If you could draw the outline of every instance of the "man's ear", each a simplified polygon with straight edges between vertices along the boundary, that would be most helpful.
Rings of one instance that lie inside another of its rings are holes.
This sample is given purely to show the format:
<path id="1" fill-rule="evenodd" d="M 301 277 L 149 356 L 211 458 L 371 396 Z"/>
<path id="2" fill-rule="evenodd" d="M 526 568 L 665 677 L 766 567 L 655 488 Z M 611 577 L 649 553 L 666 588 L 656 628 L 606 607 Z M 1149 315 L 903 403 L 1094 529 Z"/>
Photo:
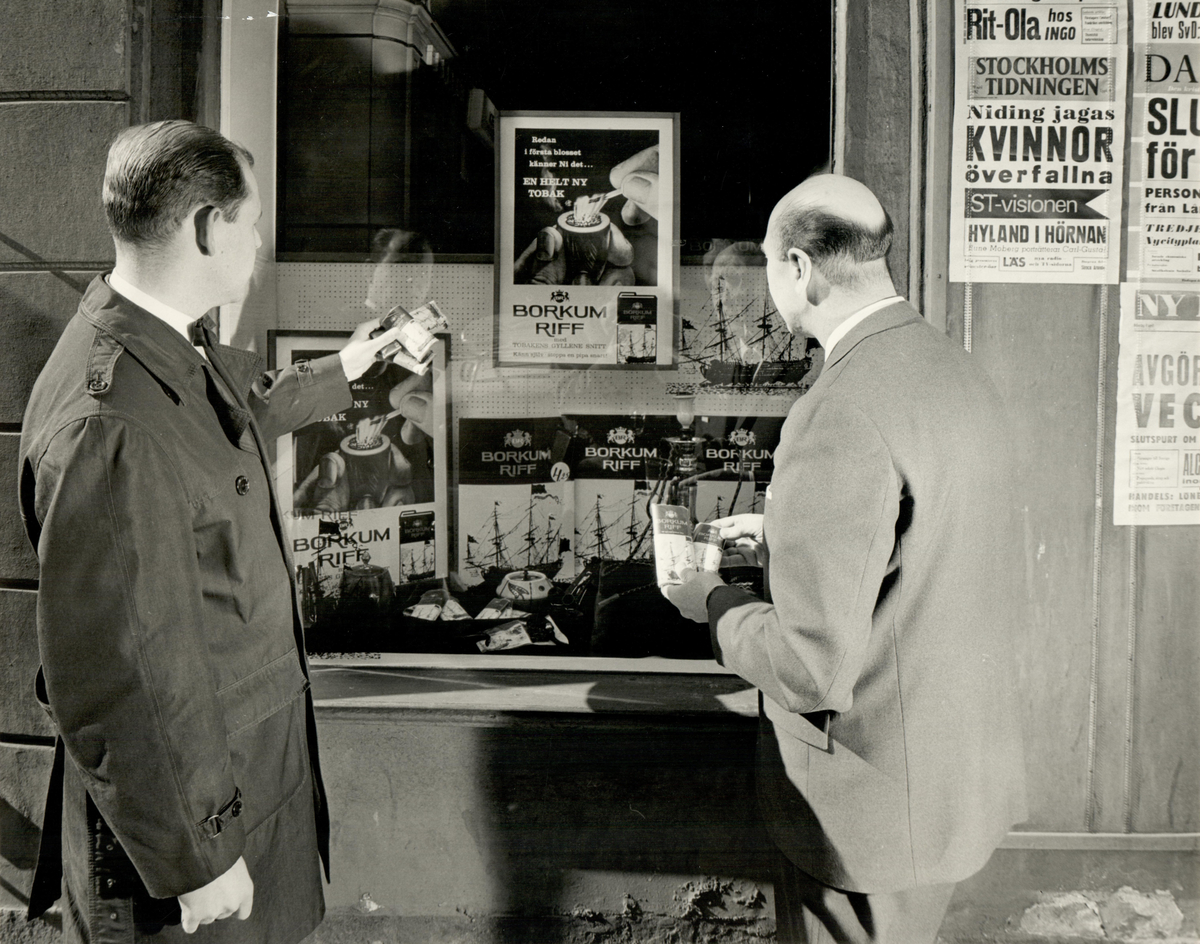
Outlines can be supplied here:
<path id="1" fill-rule="evenodd" d="M 796 288 L 797 294 L 802 293 L 806 301 L 812 305 L 819 305 L 829 295 L 830 285 L 819 269 L 815 266 L 810 256 L 802 250 L 792 248 L 788 254 L 797 278 Z"/>
<path id="2" fill-rule="evenodd" d="M 793 288 L 797 295 L 807 298 L 809 286 L 815 271 L 810 257 L 805 251 L 795 248 L 790 248 L 787 253 L 789 265 L 789 274 L 793 284 Z"/>
<path id="3" fill-rule="evenodd" d="M 819 269 L 813 267 L 812 274 L 807 287 L 807 297 L 810 304 L 815 305 L 821 305 L 830 293 L 831 287 L 829 282 Z"/>
<path id="4" fill-rule="evenodd" d="M 215 225 L 221 216 L 221 210 L 211 205 L 206 205 L 196 209 L 192 216 L 196 245 L 201 255 L 210 256 L 215 254 Z"/>

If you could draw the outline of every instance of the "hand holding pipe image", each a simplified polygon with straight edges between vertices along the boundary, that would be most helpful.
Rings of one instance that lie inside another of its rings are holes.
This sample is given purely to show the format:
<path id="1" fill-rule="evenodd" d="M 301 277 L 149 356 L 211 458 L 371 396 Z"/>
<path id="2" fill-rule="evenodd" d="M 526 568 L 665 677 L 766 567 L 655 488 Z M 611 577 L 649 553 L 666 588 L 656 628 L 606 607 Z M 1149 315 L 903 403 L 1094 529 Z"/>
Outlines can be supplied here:
<path id="1" fill-rule="evenodd" d="M 658 147 L 653 145 L 612 167 L 608 177 L 613 189 L 607 192 L 589 193 L 577 196 L 569 208 L 559 214 L 554 224 L 543 227 L 516 260 L 513 276 L 519 284 L 632 285 L 639 283 L 636 270 L 655 271 L 651 260 L 637 260 L 637 248 L 613 218 L 602 210 L 609 201 L 621 195 L 626 199 L 620 210 L 620 220 L 627 226 L 640 228 L 656 222 L 658 207 Z"/>

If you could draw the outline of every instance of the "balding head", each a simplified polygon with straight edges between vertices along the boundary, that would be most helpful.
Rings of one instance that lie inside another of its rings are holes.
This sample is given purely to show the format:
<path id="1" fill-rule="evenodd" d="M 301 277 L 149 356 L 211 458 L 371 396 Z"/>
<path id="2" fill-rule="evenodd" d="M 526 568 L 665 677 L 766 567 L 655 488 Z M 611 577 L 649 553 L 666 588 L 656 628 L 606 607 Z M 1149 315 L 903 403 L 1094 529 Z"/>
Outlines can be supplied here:
<path id="1" fill-rule="evenodd" d="M 842 175 L 822 174 L 808 178 L 781 199 L 772 212 L 768 226 L 768 245 L 783 259 L 791 248 L 803 250 L 830 285 L 853 291 L 865 289 L 875 283 L 890 282 L 885 258 L 891 246 L 892 221 L 875 195 L 862 183 Z"/>

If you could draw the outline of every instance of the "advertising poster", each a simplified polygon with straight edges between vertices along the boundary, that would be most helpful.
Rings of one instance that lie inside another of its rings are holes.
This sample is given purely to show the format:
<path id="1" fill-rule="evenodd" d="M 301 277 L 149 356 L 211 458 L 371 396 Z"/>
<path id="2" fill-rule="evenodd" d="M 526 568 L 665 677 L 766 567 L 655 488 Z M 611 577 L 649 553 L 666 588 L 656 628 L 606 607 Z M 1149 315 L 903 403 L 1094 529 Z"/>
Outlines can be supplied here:
<path id="1" fill-rule="evenodd" d="M 382 360 L 350 385 L 354 401 L 348 410 L 303 427 L 277 440 L 276 487 L 292 547 L 306 623 L 319 629 L 349 619 L 361 619 L 363 608 L 386 611 L 398 585 L 447 574 L 445 342 L 436 344 L 431 369 L 422 376 Z M 272 365 L 286 366 L 336 353 L 350 336 L 346 331 L 272 331 L 270 337 Z"/>
<path id="2" fill-rule="evenodd" d="M 468 588 L 487 583 L 496 586 L 504 576 L 515 570 L 534 571 L 553 581 L 570 581 L 574 576 L 574 492 L 564 467 L 555 470 L 558 458 L 565 453 L 567 439 L 557 417 L 464 419 L 459 421 L 459 462 L 457 568 L 459 580 Z"/>
<path id="3" fill-rule="evenodd" d="M 665 488 L 656 489 L 664 475 L 677 479 L 695 476 L 695 510 L 698 521 L 709 521 L 732 514 L 762 512 L 766 489 L 773 473 L 773 459 L 784 417 L 696 416 L 687 450 L 691 453 L 685 464 L 670 442 L 683 440 L 681 427 L 675 415 L 574 415 L 563 418 L 563 426 L 572 436 L 566 458 L 574 484 L 576 555 L 581 561 L 595 557 L 606 561 L 651 560 L 652 551 L 647 504 L 653 494 L 661 501 Z"/>
<path id="4" fill-rule="evenodd" d="M 1121 312 L 1114 468 L 1114 525 L 1139 525 L 1200 524 L 1200 287 L 1124 283 L 1121 288 Z"/>
<path id="5" fill-rule="evenodd" d="M 673 415 L 577 415 L 565 419 L 573 437 L 567 458 L 574 483 L 576 513 L 575 528 L 577 553 L 584 561 L 595 557 L 605 561 L 651 560 L 653 550 L 647 508 L 654 487 L 666 468 L 670 450 L 665 438 L 680 435 L 681 426 Z"/>
<path id="6" fill-rule="evenodd" d="M 982 5 L 956 0 L 956 61 L 950 232 L 950 277 L 953 281 L 1098 284 L 1119 282 L 1127 33 L 1125 0 L 1038 0 Z"/>
<path id="7" fill-rule="evenodd" d="M 1134 50 L 1131 166 L 1130 170 L 1127 278 L 1131 281 L 1200 282 L 1200 75 L 1200 4 L 1134 0 Z"/>
<path id="8" fill-rule="evenodd" d="M 677 121 L 674 115 L 537 113 L 501 113 L 497 136 L 497 213 L 495 362 L 498 366 L 533 365 L 568 367 L 652 368 L 672 364 L 677 276 L 678 161 Z"/>
<path id="9" fill-rule="evenodd" d="M 703 440 L 698 461 L 707 475 L 697 483 L 697 517 L 699 521 L 709 521 L 735 514 L 764 512 L 765 492 L 774 473 L 774 456 L 785 417 L 710 416 L 697 419 L 697 433 Z"/>

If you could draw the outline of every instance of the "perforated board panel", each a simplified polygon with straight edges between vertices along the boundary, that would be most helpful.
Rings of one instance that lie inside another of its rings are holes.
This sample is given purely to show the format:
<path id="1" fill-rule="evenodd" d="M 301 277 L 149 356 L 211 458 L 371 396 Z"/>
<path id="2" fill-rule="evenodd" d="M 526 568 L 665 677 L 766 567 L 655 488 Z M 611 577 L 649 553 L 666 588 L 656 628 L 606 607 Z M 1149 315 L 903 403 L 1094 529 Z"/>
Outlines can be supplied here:
<path id="1" fill-rule="evenodd" d="M 694 366 L 678 370 L 640 371 L 531 368 L 496 369 L 492 365 L 493 302 L 492 267 L 486 264 L 444 263 L 440 264 L 398 263 L 381 266 L 369 263 L 278 263 L 279 328 L 346 330 L 398 303 L 414 307 L 427 297 L 436 299 L 453 326 L 450 402 L 452 417 L 542 416 L 569 413 L 675 413 L 676 403 L 667 385 L 698 384 L 702 378 Z M 696 414 L 784 416 L 795 398 L 795 393 L 732 393 L 701 389 L 696 397 Z M 679 309 L 683 318 L 699 323 L 710 300 L 702 266 L 681 268 Z M 375 308 L 367 307 L 368 296 L 377 303 Z"/>

